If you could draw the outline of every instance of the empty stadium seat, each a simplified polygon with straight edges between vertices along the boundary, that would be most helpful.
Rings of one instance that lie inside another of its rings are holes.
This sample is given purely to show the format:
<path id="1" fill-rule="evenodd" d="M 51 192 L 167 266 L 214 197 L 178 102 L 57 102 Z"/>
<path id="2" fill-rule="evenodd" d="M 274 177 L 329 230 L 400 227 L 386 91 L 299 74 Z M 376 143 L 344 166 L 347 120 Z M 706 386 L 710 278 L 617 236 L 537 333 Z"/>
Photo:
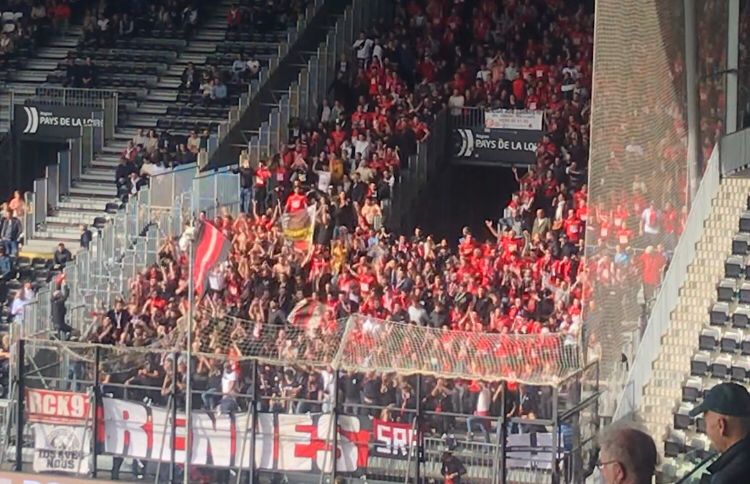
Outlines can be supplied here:
<path id="1" fill-rule="evenodd" d="M 739 302 L 743 304 L 750 304 L 750 281 L 746 281 L 740 285 L 739 294 Z"/>
<path id="2" fill-rule="evenodd" d="M 750 334 L 746 335 L 745 336 L 741 344 L 741 348 L 740 350 L 741 354 L 746 356 L 750 356 Z"/>
<path id="3" fill-rule="evenodd" d="M 685 437 L 684 432 L 677 430 L 673 430 L 675 431 L 670 431 L 670 433 L 666 438 L 664 442 L 664 453 L 666 457 L 676 457 L 680 454 L 684 452 L 685 448 Z"/>
<path id="4" fill-rule="evenodd" d="M 730 373 L 732 366 L 732 356 L 725 354 L 721 354 L 713 360 L 711 367 L 711 373 L 714 378 L 724 379 L 728 377 Z"/>
<path id="5" fill-rule="evenodd" d="M 734 299 L 737 289 L 737 279 L 726 278 L 721 280 L 717 286 L 717 301 L 730 302 Z"/>
<path id="6" fill-rule="evenodd" d="M 750 306 L 746 305 L 740 305 L 735 308 L 732 314 L 732 325 L 736 328 L 747 328 L 750 324 Z"/>
<path id="7" fill-rule="evenodd" d="M 745 257 L 736 255 L 731 255 L 726 259 L 724 267 L 725 271 L 725 276 L 731 278 L 738 278 L 742 276 L 745 272 Z"/>
<path id="8" fill-rule="evenodd" d="M 738 382 L 745 383 L 750 375 L 750 358 L 741 356 L 735 358 L 732 365 L 731 372 L 731 379 Z"/>
<path id="9" fill-rule="evenodd" d="M 735 255 L 743 256 L 747 255 L 750 247 L 750 234 L 742 233 L 738 233 L 732 240 L 732 254 Z"/>
<path id="10" fill-rule="evenodd" d="M 742 342 L 743 336 L 742 332 L 738 330 L 732 329 L 730 330 L 726 330 L 722 335 L 720 344 L 720 348 L 722 352 L 733 353 L 737 352 L 740 348 Z"/>
<path id="11" fill-rule="evenodd" d="M 689 415 L 689 411 L 694 407 L 689 404 L 681 404 L 679 408 L 675 411 L 673 419 L 673 427 L 678 430 L 685 430 L 689 428 L 692 423 L 692 419 Z"/>
<path id="12" fill-rule="evenodd" d="M 710 325 L 725 325 L 729 317 L 729 305 L 724 302 L 718 302 L 714 304 L 709 312 L 710 316 Z"/>
<path id="13" fill-rule="evenodd" d="M 718 345 L 721 335 L 720 331 L 715 328 L 705 328 L 701 330 L 699 338 L 699 349 L 706 351 L 712 351 L 716 349 Z"/>
<path id="14" fill-rule="evenodd" d="M 702 413 L 701 415 L 696 416 L 695 421 L 696 431 L 700 433 L 705 434 L 706 430 L 705 418 Z"/>
<path id="15" fill-rule="evenodd" d="M 689 377 L 685 383 L 682 388 L 682 400 L 685 402 L 696 402 L 702 397 L 703 393 L 703 385 L 701 377 Z"/>
<path id="16" fill-rule="evenodd" d="M 704 351 L 700 351 L 693 356 L 691 360 L 691 375 L 696 376 L 703 376 L 707 374 L 709 370 L 710 360 L 710 354 Z"/>
<path id="17" fill-rule="evenodd" d="M 750 210 L 746 210 L 741 214 L 739 224 L 739 228 L 740 232 L 750 233 Z"/>
<path id="18" fill-rule="evenodd" d="M 693 454 L 695 458 L 701 460 L 705 459 L 708 455 L 710 451 L 710 442 L 706 436 L 702 435 L 695 435 L 686 442 L 685 447 L 685 451 Z"/>

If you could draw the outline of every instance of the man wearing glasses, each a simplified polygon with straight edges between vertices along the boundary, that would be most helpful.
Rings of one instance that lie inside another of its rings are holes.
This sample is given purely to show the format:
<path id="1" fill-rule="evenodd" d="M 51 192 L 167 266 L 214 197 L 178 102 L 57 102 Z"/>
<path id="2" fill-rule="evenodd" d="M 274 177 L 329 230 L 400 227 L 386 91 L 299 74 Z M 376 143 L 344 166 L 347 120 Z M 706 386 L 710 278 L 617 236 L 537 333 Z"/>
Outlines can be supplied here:
<path id="1" fill-rule="evenodd" d="M 597 464 L 603 484 L 651 484 L 655 469 L 657 458 L 656 446 L 652 438 L 642 431 L 632 428 L 621 426 L 614 426 L 606 430 L 599 440 L 600 447 L 599 460 Z"/>
<path id="2" fill-rule="evenodd" d="M 744 386 L 734 383 L 721 383 L 714 386 L 706 395 L 703 401 L 689 412 L 692 418 L 704 412 L 707 436 L 717 451 L 721 453 L 720 457 L 708 467 L 711 477 L 711 484 L 720 484 L 746 482 L 750 473 L 750 395 Z"/>

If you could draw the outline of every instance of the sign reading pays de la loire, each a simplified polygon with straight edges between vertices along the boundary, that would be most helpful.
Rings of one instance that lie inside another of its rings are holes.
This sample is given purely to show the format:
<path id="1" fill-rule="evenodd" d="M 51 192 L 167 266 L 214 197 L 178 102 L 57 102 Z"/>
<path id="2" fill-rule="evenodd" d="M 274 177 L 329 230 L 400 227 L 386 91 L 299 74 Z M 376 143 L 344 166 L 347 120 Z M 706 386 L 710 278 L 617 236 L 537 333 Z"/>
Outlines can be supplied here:
<path id="1" fill-rule="evenodd" d="M 92 107 L 78 106 L 62 106 L 38 104 L 28 104 L 26 105 L 16 105 L 14 112 L 14 122 L 16 133 L 25 137 L 61 138 L 65 139 L 77 137 L 83 127 L 90 127 L 101 130 L 104 126 L 103 110 Z"/>
<path id="2" fill-rule="evenodd" d="M 542 131 L 526 130 L 511 130 L 472 128 L 455 128 L 452 133 L 453 155 L 454 159 L 459 162 L 474 162 L 503 165 L 524 164 L 529 165 L 535 163 L 537 146 L 542 136 Z"/>

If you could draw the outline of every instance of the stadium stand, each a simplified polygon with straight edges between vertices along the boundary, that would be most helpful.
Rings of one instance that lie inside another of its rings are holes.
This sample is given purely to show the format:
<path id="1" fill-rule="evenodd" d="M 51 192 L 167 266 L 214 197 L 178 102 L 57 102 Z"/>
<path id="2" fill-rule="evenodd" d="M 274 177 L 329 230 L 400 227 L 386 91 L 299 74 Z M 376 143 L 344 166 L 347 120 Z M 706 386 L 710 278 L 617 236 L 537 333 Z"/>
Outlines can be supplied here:
<path id="1" fill-rule="evenodd" d="M 4 135 L 9 129 L 10 117 L 9 107 L 13 101 L 21 101 L 34 95 L 36 87 L 46 81 L 46 74 L 55 67 L 54 59 L 63 59 L 62 48 L 75 45 L 80 29 L 76 26 L 70 26 L 70 22 L 76 18 L 85 2 L 76 2 L 72 5 L 65 1 L 47 3 L 2 1 L 0 5 L 0 13 L 2 17 L 2 31 L 0 44 L 0 135 Z"/>

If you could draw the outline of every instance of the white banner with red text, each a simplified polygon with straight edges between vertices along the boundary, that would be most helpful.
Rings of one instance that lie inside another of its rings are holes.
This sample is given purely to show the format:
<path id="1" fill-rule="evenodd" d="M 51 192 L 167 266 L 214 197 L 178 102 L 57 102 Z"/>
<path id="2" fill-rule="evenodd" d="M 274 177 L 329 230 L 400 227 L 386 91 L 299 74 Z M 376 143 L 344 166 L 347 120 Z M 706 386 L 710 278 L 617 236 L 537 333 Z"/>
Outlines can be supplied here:
<path id="1" fill-rule="evenodd" d="M 25 393 L 25 412 L 27 422 L 31 423 L 34 435 L 34 447 L 33 470 L 37 472 L 57 472 L 83 474 L 88 474 L 92 445 L 91 441 L 92 435 L 90 422 L 92 417 L 90 395 L 83 393 L 37 389 L 27 389 Z"/>

